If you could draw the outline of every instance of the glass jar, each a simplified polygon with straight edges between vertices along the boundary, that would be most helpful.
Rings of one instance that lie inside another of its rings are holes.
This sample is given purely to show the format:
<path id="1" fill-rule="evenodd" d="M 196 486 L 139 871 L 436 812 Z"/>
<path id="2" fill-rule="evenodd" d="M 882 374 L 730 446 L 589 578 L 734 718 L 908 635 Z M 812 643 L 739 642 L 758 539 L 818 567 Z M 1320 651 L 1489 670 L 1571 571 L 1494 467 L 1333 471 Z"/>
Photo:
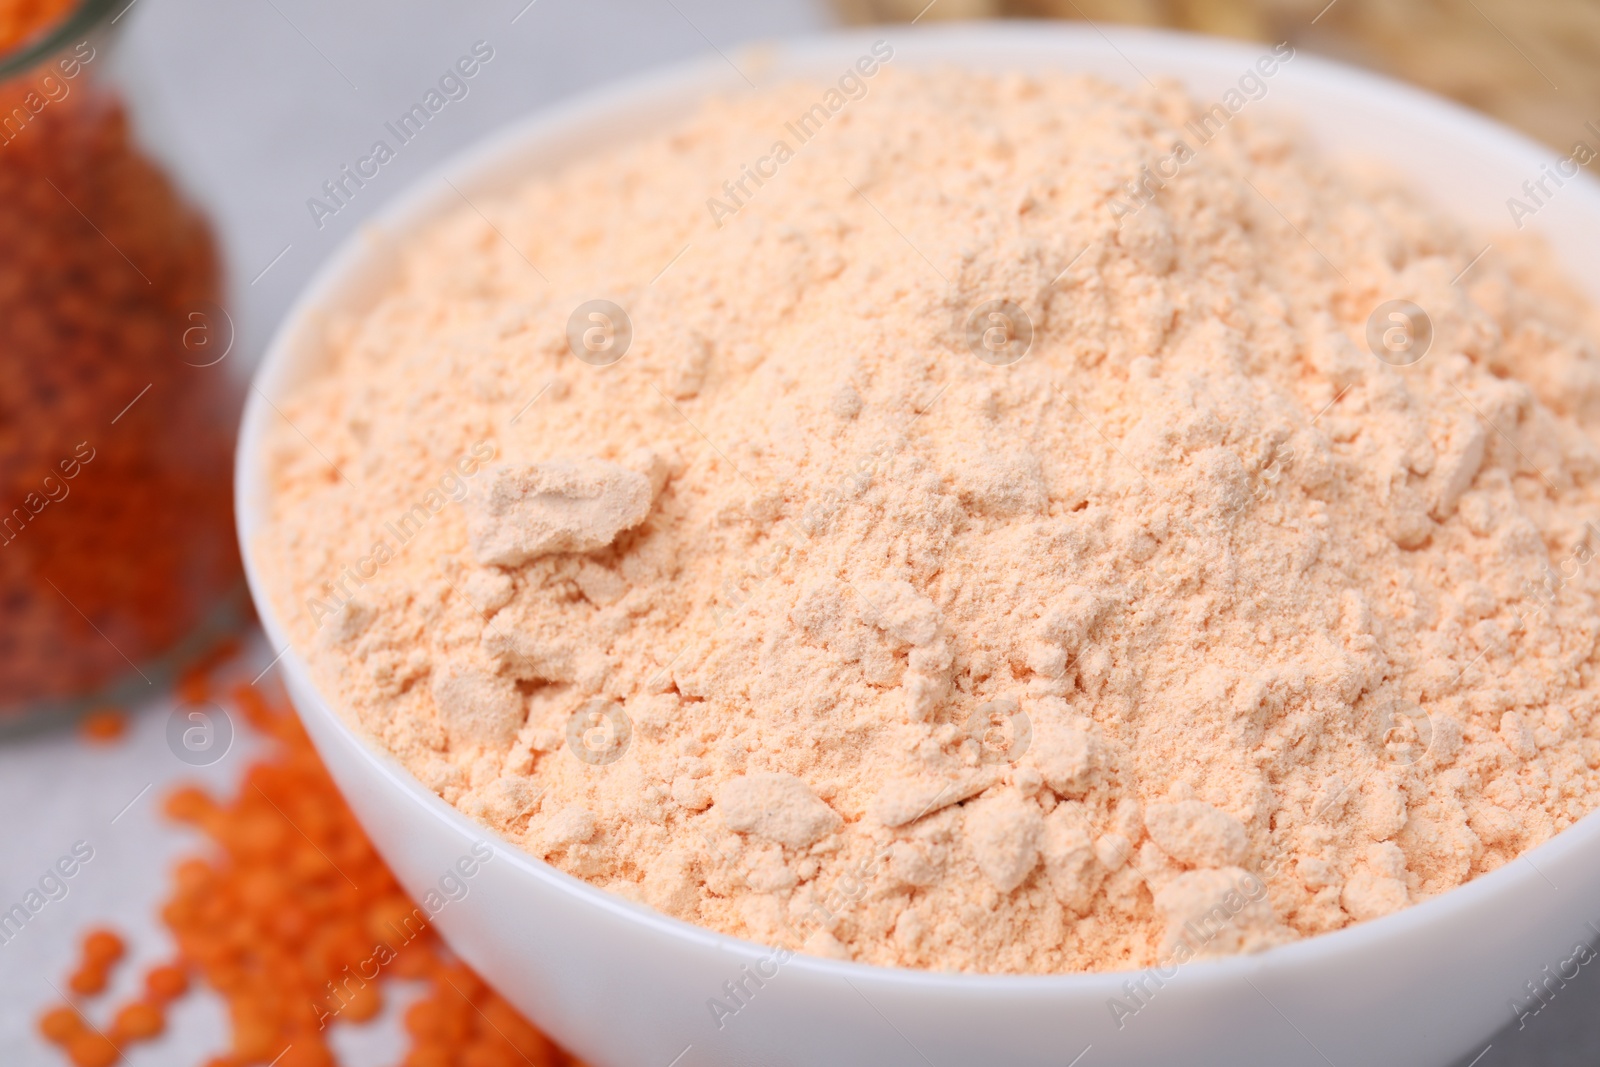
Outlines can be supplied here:
<path id="1" fill-rule="evenodd" d="M 0 0 L 0 727 L 47 718 L 92 703 L 154 694 L 164 675 L 238 609 L 239 567 L 232 527 L 230 461 L 239 392 L 223 361 L 232 345 L 232 323 L 223 307 L 219 258 L 210 227 L 140 146 L 124 102 L 104 75 L 113 27 L 129 0 Z"/>

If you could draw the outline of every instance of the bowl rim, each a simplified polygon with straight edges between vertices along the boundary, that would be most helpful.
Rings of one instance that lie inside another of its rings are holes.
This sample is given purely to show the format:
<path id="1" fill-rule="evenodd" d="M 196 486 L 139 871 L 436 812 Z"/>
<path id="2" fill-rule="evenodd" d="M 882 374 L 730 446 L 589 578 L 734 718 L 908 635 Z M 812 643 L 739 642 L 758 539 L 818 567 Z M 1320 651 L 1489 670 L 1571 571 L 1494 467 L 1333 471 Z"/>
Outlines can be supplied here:
<path id="1" fill-rule="evenodd" d="M 709 55 L 655 67 L 534 109 L 443 159 L 392 195 L 316 269 L 281 320 L 251 379 L 235 455 L 235 516 L 241 554 L 255 609 L 292 690 L 315 696 L 315 711 L 364 763 L 433 818 L 471 841 L 487 839 L 526 876 L 647 932 L 724 952 L 737 961 L 769 956 L 775 948 L 681 920 L 570 875 L 468 817 L 428 788 L 338 711 L 313 681 L 308 664 L 292 646 L 255 553 L 253 540 L 266 524 L 266 487 L 260 449 L 274 406 L 268 395 L 299 375 L 304 335 L 335 302 L 327 299 L 379 253 L 386 241 L 422 230 L 453 207 L 452 188 L 475 188 L 475 180 L 583 121 L 615 121 L 621 112 L 664 91 L 706 93 L 738 86 L 727 59 Z M 911 26 L 883 25 L 818 32 L 759 46 L 774 66 L 793 76 L 889 36 L 915 44 L 929 54 L 912 62 L 921 66 L 962 65 L 955 55 L 974 45 L 1011 48 L 1035 61 L 1066 57 L 1084 47 L 1132 51 L 1154 63 L 1165 56 L 1206 54 L 1232 68 L 1251 64 L 1267 45 L 1169 30 L 1039 20 L 978 21 Z M 1190 960 L 1182 965 L 1186 982 L 1205 989 L 1232 984 L 1268 969 L 1297 971 L 1323 967 L 1336 957 L 1352 958 L 1408 932 L 1445 927 L 1490 898 L 1519 897 L 1546 877 L 1536 859 L 1559 863 L 1571 853 L 1600 846 L 1599 808 L 1493 871 L 1390 914 L 1250 954 Z M 1485 116 L 1420 88 L 1296 49 L 1296 77 L 1341 95 L 1380 102 L 1385 108 L 1409 113 L 1441 136 L 1469 141 L 1514 159 L 1533 175 L 1554 151 Z M 1117 995 L 1131 970 L 1036 974 L 952 972 L 836 960 L 797 953 L 783 966 L 827 978 L 979 997 Z M 1600 219 L 1600 181 L 1581 173 L 1573 191 Z M 313 710 L 294 702 L 301 717 Z"/>

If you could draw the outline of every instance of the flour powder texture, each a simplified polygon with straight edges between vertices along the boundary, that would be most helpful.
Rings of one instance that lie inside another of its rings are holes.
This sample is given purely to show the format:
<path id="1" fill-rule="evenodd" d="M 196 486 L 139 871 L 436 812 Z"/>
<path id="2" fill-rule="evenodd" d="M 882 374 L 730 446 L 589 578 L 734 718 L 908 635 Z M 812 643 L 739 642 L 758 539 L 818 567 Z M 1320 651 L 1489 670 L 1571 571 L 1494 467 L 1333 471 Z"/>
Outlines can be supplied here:
<path id="1" fill-rule="evenodd" d="M 837 78 L 792 82 L 712 100 L 671 126 L 462 205 L 393 251 L 396 281 L 366 313 L 329 318 L 319 373 L 282 397 L 266 456 L 272 513 L 258 545 L 277 608 L 318 683 L 358 730 L 455 807 L 557 868 L 670 915 L 742 938 L 865 963 L 972 972 L 1071 973 L 1262 949 L 1389 914 L 1503 865 L 1593 810 L 1600 795 L 1600 611 L 1600 374 L 1595 313 L 1527 240 L 1471 232 L 1429 206 L 1429 197 L 1356 160 L 1323 159 L 1268 100 L 1207 125 L 1216 108 L 1166 81 L 1126 89 L 1083 77 L 910 70 L 885 43 Z"/>

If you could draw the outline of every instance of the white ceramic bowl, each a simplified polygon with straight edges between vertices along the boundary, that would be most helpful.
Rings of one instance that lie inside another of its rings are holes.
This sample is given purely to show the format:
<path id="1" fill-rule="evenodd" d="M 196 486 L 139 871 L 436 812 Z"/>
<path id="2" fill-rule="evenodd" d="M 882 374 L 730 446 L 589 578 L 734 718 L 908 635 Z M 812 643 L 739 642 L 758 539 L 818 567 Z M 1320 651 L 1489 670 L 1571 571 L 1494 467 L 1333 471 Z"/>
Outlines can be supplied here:
<path id="1" fill-rule="evenodd" d="M 1119 1030 L 1107 1005 L 1133 975 L 969 976 L 880 968 L 796 956 L 755 991 L 746 1007 L 717 1026 L 706 1002 L 768 950 L 668 918 L 583 883 L 497 839 L 495 858 L 464 880 L 468 895 L 445 906 L 434 920 L 452 947 L 551 1036 L 599 1067 L 700 1067 L 741 1064 L 1003 1067 L 1177 1063 L 1442 1065 L 1476 1051 L 1526 997 L 1524 983 L 1569 957 L 1600 897 L 1600 822 L 1593 814 L 1522 859 L 1444 895 L 1386 918 L 1249 957 L 1188 964 Z M 461 201 L 445 177 L 469 196 L 502 190 L 562 161 L 670 123 L 710 91 L 741 86 L 728 64 L 716 58 L 634 80 L 529 118 L 466 154 L 397 201 L 321 270 L 283 324 L 260 370 L 244 418 L 238 454 L 238 522 L 248 576 L 262 622 L 276 649 L 288 641 L 251 547 L 267 514 L 261 469 L 263 435 L 276 415 L 268 404 L 318 367 L 325 313 L 367 308 L 392 279 L 394 245 Z M 1331 155 L 1373 157 L 1409 177 L 1455 216 L 1490 231 L 1509 228 L 1506 200 L 1556 154 L 1465 110 L 1403 85 L 1301 54 L 1272 76 L 1268 96 L 1251 108 L 1296 116 Z M 1215 99 L 1261 56 L 1263 48 L 1175 34 L 1041 24 L 1009 23 L 840 33 L 778 49 L 765 73 L 835 76 L 880 37 L 894 44 L 896 67 L 950 62 L 988 69 L 1052 69 L 1091 72 L 1124 84 L 1157 74 L 1177 77 L 1202 99 Z M 357 736 L 312 684 L 304 660 L 292 649 L 279 661 L 290 695 L 337 783 L 400 880 L 420 900 L 486 833 Z M 1572 180 L 1528 224 L 1547 237 L 1568 271 L 1600 299 L 1600 185 Z"/>

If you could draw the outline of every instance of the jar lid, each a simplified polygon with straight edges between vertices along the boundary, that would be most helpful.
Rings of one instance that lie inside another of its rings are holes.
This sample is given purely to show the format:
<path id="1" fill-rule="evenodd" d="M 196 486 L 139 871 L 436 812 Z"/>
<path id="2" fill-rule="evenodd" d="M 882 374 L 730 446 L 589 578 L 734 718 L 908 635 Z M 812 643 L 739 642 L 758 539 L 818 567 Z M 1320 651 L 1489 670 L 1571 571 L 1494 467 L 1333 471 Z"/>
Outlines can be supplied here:
<path id="1" fill-rule="evenodd" d="M 45 32 L 28 37 L 12 50 L 0 53 L 0 81 L 25 72 L 56 53 L 69 42 L 90 32 L 114 10 L 118 11 L 117 18 L 137 0 L 82 0 L 71 14 L 57 22 Z"/>

